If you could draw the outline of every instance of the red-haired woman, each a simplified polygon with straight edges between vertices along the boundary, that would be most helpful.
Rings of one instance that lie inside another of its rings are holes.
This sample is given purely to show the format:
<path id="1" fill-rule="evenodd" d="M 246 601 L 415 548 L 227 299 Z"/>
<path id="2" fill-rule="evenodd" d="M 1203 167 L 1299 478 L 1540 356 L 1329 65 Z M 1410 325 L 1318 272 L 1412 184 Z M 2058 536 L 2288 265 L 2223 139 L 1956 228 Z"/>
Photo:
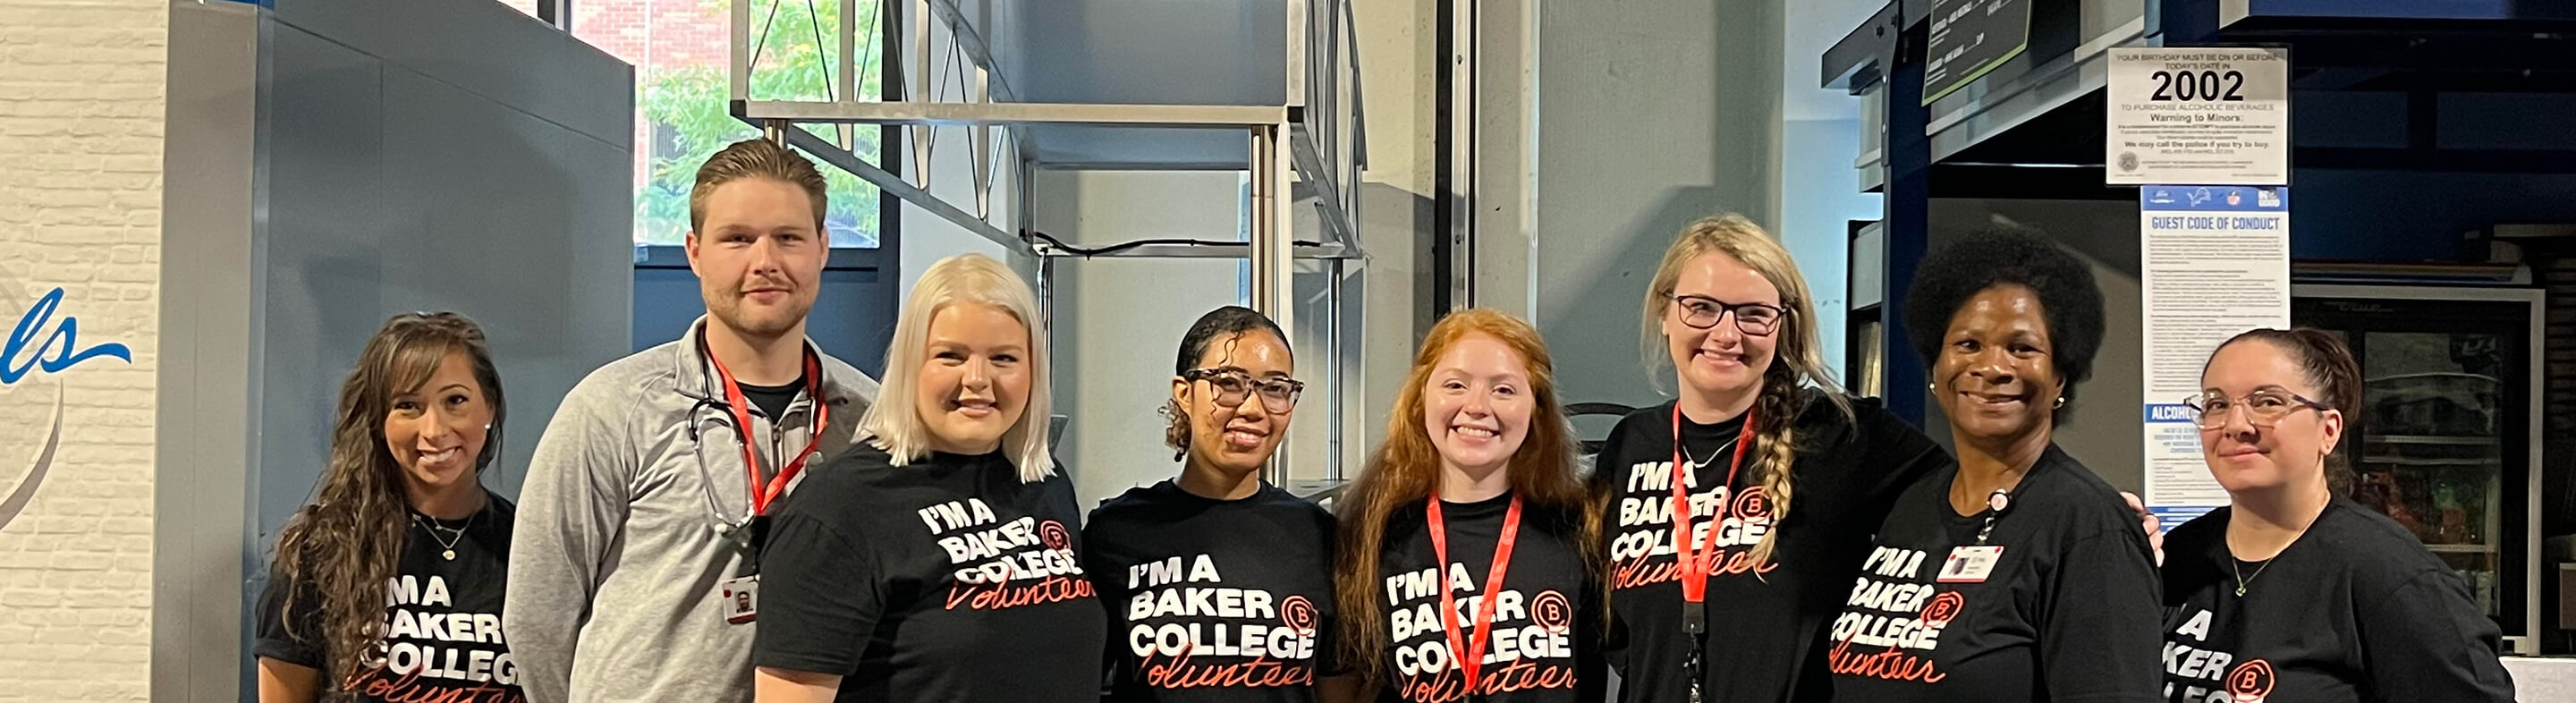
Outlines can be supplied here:
<path id="1" fill-rule="evenodd" d="M 1578 448 L 1555 388 L 1551 360 L 1536 330 L 1521 320 L 1491 310 L 1466 310 L 1447 316 L 1430 330 L 1403 385 L 1383 443 L 1341 501 L 1341 569 L 1335 579 L 1343 616 L 1344 659 L 1379 688 L 1378 700 L 1425 703 L 1464 700 L 1556 703 L 1600 700 L 1605 675 L 1598 655 L 1607 620 L 1601 595 L 1606 574 L 1599 536 L 1601 512 L 1576 468 Z"/>

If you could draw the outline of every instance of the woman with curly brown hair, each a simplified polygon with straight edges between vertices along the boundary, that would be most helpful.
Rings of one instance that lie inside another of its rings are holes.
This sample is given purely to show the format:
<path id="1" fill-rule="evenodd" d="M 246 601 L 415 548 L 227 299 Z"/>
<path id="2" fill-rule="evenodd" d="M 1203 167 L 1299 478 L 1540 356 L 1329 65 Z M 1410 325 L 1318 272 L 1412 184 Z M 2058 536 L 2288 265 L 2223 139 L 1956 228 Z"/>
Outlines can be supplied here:
<path id="1" fill-rule="evenodd" d="M 1110 617 L 1108 698 L 1111 702 L 1296 703 L 1349 700 L 1353 682 L 1341 677 L 1332 637 L 1339 614 L 1331 582 L 1335 518 L 1321 507 L 1260 480 L 1286 434 L 1304 385 L 1293 378 L 1293 355 L 1285 335 L 1272 320 L 1248 308 L 1227 305 L 1203 315 L 1181 338 L 1165 414 L 1170 421 L 1164 439 L 1183 465 L 1177 478 L 1131 490 L 1093 511 L 1084 529 L 1084 564 Z"/>
<path id="2" fill-rule="evenodd" d="M 1577 468 L 1578 443 L 1557 395 L 1552 363 L 1538 332 L 1527 323 L 1495 310 L 1472 309 L 1452 313 L 1430 329 L 1399 392 L 1383 442 L 1341 501 L 1340 567 L 1335 576 L 1343 615 L 1343 658 L 1378 688 L 1379 701 L 1557 703 L 1600 701 L 1606 682 L 1600 652 L 1608 617 L 1603 602 L 1607 570 L 1599 536 L 1603 516 Z"/>
<path id="3" fill-rule="evenodd" d="M 300 511 L 284 530 L 256 616 L 258 687 L 261 703 L 303 703 L 320 699 L 368 701 L 459 700 L 512 702 L 523 700 L 500 623 L 514 505 L 483 488 L 479 480 L 499 453 L 506 411 L 501 384 L 480 326 L 455 313 L 395 315 L 371 338 L 341 389 L 330 456 L 313 503 Z"/>

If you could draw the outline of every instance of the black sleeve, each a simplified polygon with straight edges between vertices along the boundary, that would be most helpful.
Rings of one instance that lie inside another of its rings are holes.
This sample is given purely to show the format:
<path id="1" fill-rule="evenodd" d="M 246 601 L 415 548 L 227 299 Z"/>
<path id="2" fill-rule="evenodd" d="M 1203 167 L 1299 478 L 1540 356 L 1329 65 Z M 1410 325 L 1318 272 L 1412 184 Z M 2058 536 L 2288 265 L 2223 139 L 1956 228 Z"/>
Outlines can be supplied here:
<path id="1" fill-rule="evenodd" d="M 752 661 L 756 666 L 845 676 L 855 672 L 863 648 L 884 615 L 883 583 L 871 545 L 849 540 L 836 529 L 811 516 L 791 512 L 779 515 L 761 555 L 760 589 L 757 595 L 758 625 L 755 630 Z"/>
<path id="2" fill-rule="evenodd" d="M 1099 545 L 1103 544 L 1100 511 L 1094 510 L 1084 524 L 1081 557 L 1086 578 L 1094 587 L 1097 600 L 1104 609 L 1110 633 L 1120 632 L 1126 623 L 1123 610 L 1127 595 L 1123 589 L 1124 581 L 1116 576 L 1118 571 L 1103 554 Z M 1109 694 L 1117 690 L 1125 674 L 1118 636 L 1105 638 L 1102 654 L 1103 700 L 1109 700 Z"/>
<path id="3" fill-rule="evenodd" d="M 1605 619 L 1599 615 L 1608 609 L 1597 580 L 1583 589 L 1585 607 L 1577 610 L 1576 667 L 1575 703 L 1602 703 L 1608 699 L 1608 665 L 1606 653 Z"/>
<path id="4" fill-rule="evenodd" d="M 2158 701 L 2162 678 L 2162 613 L 2157 572 L 2142 534 L 2105 529 L 2067 545 L 2044 584 L 2045 609 L 2040 621 L 2038 663 L 2051 701 L 2152 703 Z"/>
<path id="5" fill-rule="evenodd" d="M 2389 701 L 2510 702 L 2516 700 L 2510 676 L 2500 663 L 2501 633 L 2497 625 L 2477 610 L 2464 584 L 2450 572 L 2426 569 L 2371 605 L 2363 606 L 2359 615 L 2364 662 L 2376 699 Z"/>
<path id="6" fill-rule="evenodd" d="M 1317 631 L 1314 663 L 1317 678 L 1350 675 L 1355 669 L 1343 661 L 1339 638 L 1345 605 L 1339 602 L 1339 590 L 1334 581 L 1328 579 L 1328 585 L 1321 595 L 1323 610 L 1333 615 L 1322 619 Z M 1321 548 L 1326 560 L 1328 574 L 1342 574 L 1342 567 L 1339 550 L 1338 520 L 1329 512 L 1317 507 L 1314 512 L 1322 540 Z"/>
<path id="7" fill-rule="evenodd" d="M 327 659 L 325 643 L 321 631 L 322 607 L 320 590 L 312 584 L 282 573 L 272 562 L 270 573 L 258 599 L 254 656 L 317 669 L 325 668 Z M 294 612 L 290 614 L 284 611 L 289 592 L 295 594 Z"/>
<path id="8" fill-rule="evenodd" d="M 1951 458 L 1919 429 L 1892 414 L 1877 399 L 1852 399 L 1856 430 L 1864 443 L 1863 466 L 1878 472 L 1875 477 L 1862 482 L 1869 504 L 1879 506 L 1892 505 L 1897 496 L 1923 476 L 1948 462 Z M 1880 508 L 1872 514 L 1883 514 L 1886 508 Z"/>

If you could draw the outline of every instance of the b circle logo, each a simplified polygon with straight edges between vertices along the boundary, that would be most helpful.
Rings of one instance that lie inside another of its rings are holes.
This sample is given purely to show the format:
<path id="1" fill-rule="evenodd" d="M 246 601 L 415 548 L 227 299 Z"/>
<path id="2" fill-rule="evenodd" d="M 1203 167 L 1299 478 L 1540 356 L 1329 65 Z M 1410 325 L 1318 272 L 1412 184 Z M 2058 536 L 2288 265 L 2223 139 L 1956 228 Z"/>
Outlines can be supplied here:
<path id="1" fill-rule="evenodd" d="M 1771 515 L 1771 507 L 1767 498 L 1767 492 L 1764 487 L 1757 485 L 1748 488 L 1736 496 L 1732 508 L 1732 514 L 1748 522 L 1768 519 Z"/>
<path id="2" fill-rule="evenodd" d="M 2265 699 L 2275 686 L 2276 680 L 2274 667 L 2263 659 L 2253 659 L 2241 663 L 2229 672 L 2224 683 L 2225 689 L 2236 703 L 2257 703 Z"/>
<path id="3" fill-rule="evenodd" d="M 1301 595 L 1290 595 L 1281 601 L 1279 608 L 1283 624 L 1302 636 L 1311 636 L 1315 633 L 1317 625 L 1317 613 L 1315 608 L 1307 598 Z"/>
<path id="4" fill-rule="evenodd" d="M 1563 635 L 1568 632 L 1574 617 L 1574 610 L 1566 597 L 1557 591 L 1547 590 L 1539 593 L 1529 607 L 1532 621 L 1551 634 Z"/>
<path id="5" fill-rule="evenodd" d="M 1071 551 L 1072 547 L 1068 533 L 1061 523 L 1053 520 L 1047 520 L 1040 524 L 1039 531 L 1042 542 L 1051 549 Z"/>
<path id="6" fill-rule="evenodd" d="M 1920 618 L 1926 625 L 1943 625 L 1957 616 L 1964 607 L 1964 597 L 1955 590 L 1937 594 L 1921 611 Z"/>

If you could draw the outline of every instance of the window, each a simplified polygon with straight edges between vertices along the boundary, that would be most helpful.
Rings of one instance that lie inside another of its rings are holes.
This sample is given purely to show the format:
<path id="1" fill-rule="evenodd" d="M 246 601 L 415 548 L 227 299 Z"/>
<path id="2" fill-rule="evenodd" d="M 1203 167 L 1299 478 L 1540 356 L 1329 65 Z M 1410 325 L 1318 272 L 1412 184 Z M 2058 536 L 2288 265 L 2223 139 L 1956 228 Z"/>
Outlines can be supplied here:
<path id="1" fill-rule="evenodd" d="M 688 196 L 697 166 L 726 144 L 757 136 L 757 130 L 728 114 L 729 0 L 574 0 L 571 34 L 635 66 L 637 87 L 635 241 L 639 245 L 680 245 L 688 229 Z M 879 0 L 739 0 L 752 3 L 750 35 L 758 47 L 751 88 L 754 99 L 819 101 L 839 96 L 832 66 L 839 53 L 838 21 L 845 8 L 856 13 L 858 91 L 862 100 L 880 100 L 885 72 L 878 23 Z M 880 194 L 876 188 L 841 170 L 824 164 L 829 202 L 826 223 L 833 246 L 873 248 L 879 243 Z M 852 153 L 875 164 L 881 128 L 863 126 L 852 130 Z M 809 130 L 829 140 L 838 138 L 827 125 Z M 515 6 L 536 0 L 503 0 Z"/>

